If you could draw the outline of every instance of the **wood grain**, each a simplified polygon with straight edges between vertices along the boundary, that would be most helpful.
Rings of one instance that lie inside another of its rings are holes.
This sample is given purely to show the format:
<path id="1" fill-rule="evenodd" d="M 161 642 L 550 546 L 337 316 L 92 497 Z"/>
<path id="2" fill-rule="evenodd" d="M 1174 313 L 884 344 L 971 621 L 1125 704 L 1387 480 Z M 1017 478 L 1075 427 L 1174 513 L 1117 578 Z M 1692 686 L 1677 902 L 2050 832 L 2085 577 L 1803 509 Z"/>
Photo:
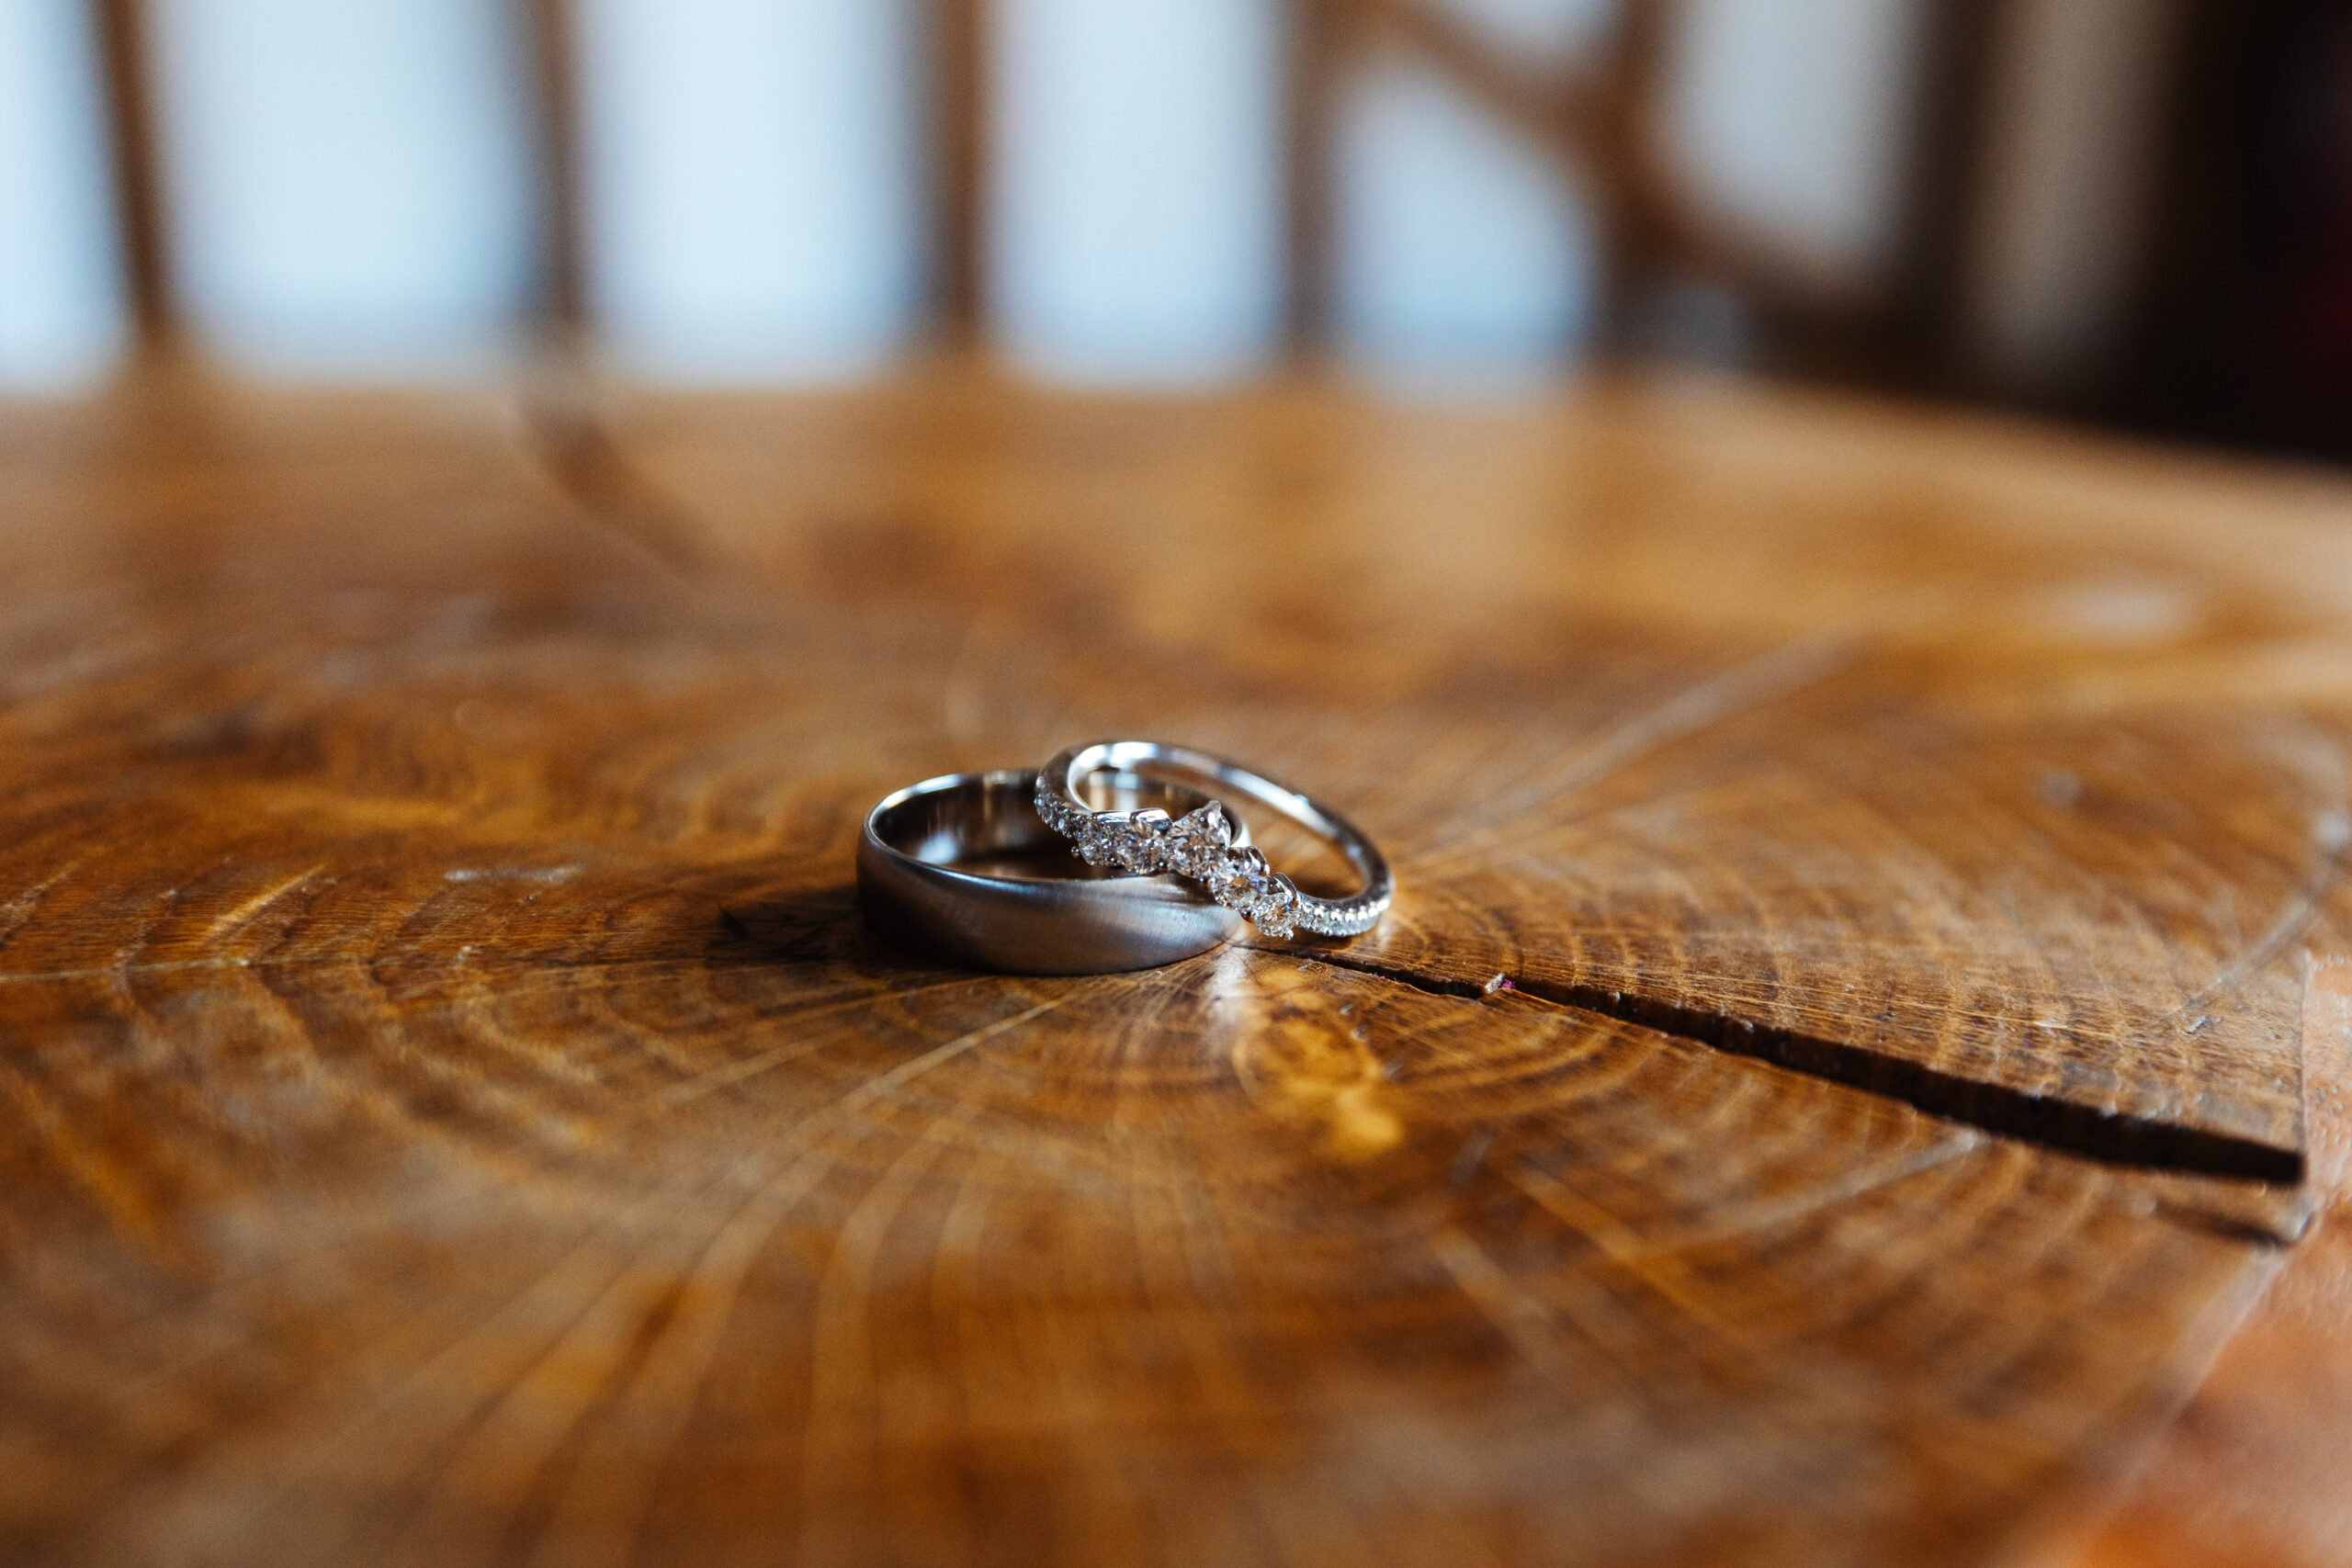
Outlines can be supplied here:
<path id="1" fill-rule="evenodd" d="M 1029 749 L 1035 682 L 1057 698 L 1036 734 L 1168 732 L 1256 759 L 1377 821 L 1406 890 L 1396 919 L 1346 959 L 1456 987 L 1506 974 L 1523 989 L 1660 1021 L 2094 1153 L 2130 1154 L 2153 1135 L 2187 1164 L 2281 1178 L 2296 1174 L 2300 936 L 2339 878 L 2347 821 L 2342 739 L 2305 705 L 2340 697 L 2341 492 L 2279 486 L 2278 511 L 2307 525 L 2261 564 L 2230 559 L 2244 500 L 2198 524 L 2217 491 L 2190 466 L 2068 463 L 2027 436 L 1936 441 L 1933 427 L 1791 403 L 1595 398 L 1564 414 L 1286 404 L 1001 409 L 975 398 L 830 409 L 806 425 L 759 410 L 695 411 L 637 434 L 639 468 L 744 554 L 773 539 L 779 573 L 823 572 L 830 532 L 890 527 L 862 591 L 889 604 L 910 570 L 957 582 L 973 649 L 944 719 Z M 2266 692 L 2246 664 L 2268 657 L 2297 661 L 2298 684 Z"/>
<path id="2" fill-rule="evenodd" d="M 2346 491 L 2317 479 L 2219 470 L 1891 410 L 1710 387 L 1618 385 L 1534 406 L 1385 405 L 1313 386 L 1189 401 L 1057 398 L 947 372 L 898 388 L 805 399 L 643 401 L 537 422 L 461 400 L 278 398 L 197 389 L 0 417 L 0 1555 L 66 1562 L 1642 1562 L 1977 1561 L 2070 1514 L 2133 1460 L 2304 1224 L 2297 1172 L 2303 943 L 2340 917 Z M 854 823 L 888 787 L 1131 729 L 1226 748 L 1340 804 L 1391 848 L 1405 892 L 1391 929 L 1351 946 L 1259 944 L 1142 976 L 1040 981 L 933 969 L 871 942 L 848 893 Z"/>
<path id="3" fill-rule="evenodd" d="M 2341 928 L 2322 932 L 2306 991 L 2304 1040 L 2313 1198 L 2322 1206 L 2304 1238 L 2110 1514 L 2052 1556 L 2070 1568 L 2326 1568 L 2352 1557 L 2352 1487 L 2346 1487 L 2345 1411 L 2352 1403 L 2352 959 Z"/>

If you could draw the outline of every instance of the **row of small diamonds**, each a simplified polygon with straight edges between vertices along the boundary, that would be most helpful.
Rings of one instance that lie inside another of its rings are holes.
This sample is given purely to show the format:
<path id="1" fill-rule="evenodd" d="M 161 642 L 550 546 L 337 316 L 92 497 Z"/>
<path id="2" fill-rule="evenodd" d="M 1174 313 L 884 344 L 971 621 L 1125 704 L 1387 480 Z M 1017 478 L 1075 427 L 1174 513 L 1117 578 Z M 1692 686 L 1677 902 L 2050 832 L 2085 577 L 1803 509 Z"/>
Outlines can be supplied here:
<path id="1" fill-rule="evenodd" d="M 1231 823 L 1215 801 L 1174 821 L 1157 809 L 1133 813 L 1095 813 L 1059 800 L 1041 776 L 1035 795 L 1039 817 L 1057 832 L 1073 840 L 1074 852 L 1092 865 L 1116 864 L 1135 874 L 1169 870 L 1201 885 L 1216 901 L 1246 916 L 1265 934 L 1288 938 L 1299 924 L 1329 934 L 1344 934 L 1329 925 L 1329 917 L 1308 906 L 1287 877 L 1272 870 L 1256 848 L 1233 849 Z"/>
<path id="2" fill-rule="evenodd" d="M 1318 934 L 1332 936 L 1347 936 L 1358 934 L 1363 927 L 1361 918 L 1351 920 L 1341 918 L 1337 912 L 1314 904 L 1302 901 L 1295 917 L 1296 924 L 1301 928 Z"/>

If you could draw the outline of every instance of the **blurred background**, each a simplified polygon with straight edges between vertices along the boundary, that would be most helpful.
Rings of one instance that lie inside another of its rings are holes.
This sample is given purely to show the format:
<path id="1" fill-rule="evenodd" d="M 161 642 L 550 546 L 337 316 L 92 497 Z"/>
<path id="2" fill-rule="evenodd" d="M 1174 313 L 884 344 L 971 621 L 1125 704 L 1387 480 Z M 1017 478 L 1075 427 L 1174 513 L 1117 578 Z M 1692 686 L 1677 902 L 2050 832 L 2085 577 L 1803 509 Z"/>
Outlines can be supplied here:
<path id="1" fill-rule="evenodd" d="M 551 342 L 582 346 L 624 375 L 674 384 L 808 384 L 871 377 L 939 351 L 990 353 L 1034 376 L 1089 385 L 1202 385 L 1312 363 L 1416 386 L 1524 384 L 1613 358 L 1684 360 L 2025 407 L 2202 442 L 2352 458 L 2352 4 L 2329 0 L 0 0 L 0 391 L 73 396 L 152 354 L 193 354 L 249 375 L 373 382 L 489 377 Z"/>

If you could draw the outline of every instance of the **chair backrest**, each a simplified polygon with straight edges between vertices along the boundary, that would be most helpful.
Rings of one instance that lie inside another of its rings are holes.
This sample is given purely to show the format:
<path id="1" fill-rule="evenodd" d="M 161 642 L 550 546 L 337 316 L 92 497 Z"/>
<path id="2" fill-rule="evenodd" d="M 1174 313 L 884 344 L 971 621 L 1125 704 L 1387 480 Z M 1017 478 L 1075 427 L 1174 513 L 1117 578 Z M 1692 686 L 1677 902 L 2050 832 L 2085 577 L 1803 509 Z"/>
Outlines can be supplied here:
<path id="1" fill-rule="evenodd" d="M 1746 307 L 1763 358 L 1780 366 L 1920 385 L 1953 379 L 1963 258 L 1977 214 L 1995 8 L 1975 0 L 1929 0 L 1906 143 L 1906 199 L 1892 268 L 1875 293 L 1827 292 L 1785 267 L 1690 196 L 1663 130 L 1685 0 L 1622 0 L 1603 36 L 1571 67 L 1538 67 L 1515 57 L 1437 0 L 1285 0 L 1285 341 L 1292 354 L 1312 357 L 1333 333 L 1332 186 L 1334 118 L 1350 73 L 1375 48 L 1410 58 L 1573 174 L 1594 210 L 1600 252 L 1591 348 L 1636 355 L 1657 345 L 1653 319 L 1662 291 L 1692 280 L 1715 287 Z M 989 181 L 991 0 L 922 0 L 929 31 L 931 315 L 944 341 L 972 344 L 990 337 L 984 258 Z M 181 335 L 143 0 L 89 0 L 102 48 L 124 266 L 138 337 L 151 348 L 175 344 Z M 577 333 L 589 324 L 573 0 L 504 0 L 528 42 L 538 209 L 537 315 L 551 333 Z"/>

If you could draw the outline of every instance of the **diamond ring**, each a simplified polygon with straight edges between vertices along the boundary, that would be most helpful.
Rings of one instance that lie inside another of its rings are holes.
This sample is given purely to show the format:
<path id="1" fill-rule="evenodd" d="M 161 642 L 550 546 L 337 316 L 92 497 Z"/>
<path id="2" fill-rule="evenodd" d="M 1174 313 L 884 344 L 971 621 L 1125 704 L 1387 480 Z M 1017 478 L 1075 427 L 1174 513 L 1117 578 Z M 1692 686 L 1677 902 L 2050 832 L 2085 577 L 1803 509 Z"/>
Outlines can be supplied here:
<path id="1" fill-rule="evenodd" d="M 1311 798 L 1209 753 L 1158 742 L 1120 740 L 1073 747 L 1053 759 L 1037 774 L 1036 812 L 1048 827 L 1072 841 L 1074 852 L 1093 865 L 1114 864 L 1132 873 L 1171 872 L 1203 887 L 1219 904 L 1247 916 L 1266 935 L 1287 938 L 1297 929 L 1330 936 L 1352 936 L 1373 930 L 1394 901 L 1394 878 L 1384 857 L 1364 833 Z M 1172 819 L 1163 811 L 1097 812 L 1080 802 L 1077 783 L 1105 768 L 1246 797 L 1271 808 L 1328 841 L 1351 863 L 1364 883 L 1359 892 L 1336 900 L 1301 892 L 1288 877 L 1272 869 L 1261 851 L 1238 840 L 1233 819 L 1216 800 Z"/>

